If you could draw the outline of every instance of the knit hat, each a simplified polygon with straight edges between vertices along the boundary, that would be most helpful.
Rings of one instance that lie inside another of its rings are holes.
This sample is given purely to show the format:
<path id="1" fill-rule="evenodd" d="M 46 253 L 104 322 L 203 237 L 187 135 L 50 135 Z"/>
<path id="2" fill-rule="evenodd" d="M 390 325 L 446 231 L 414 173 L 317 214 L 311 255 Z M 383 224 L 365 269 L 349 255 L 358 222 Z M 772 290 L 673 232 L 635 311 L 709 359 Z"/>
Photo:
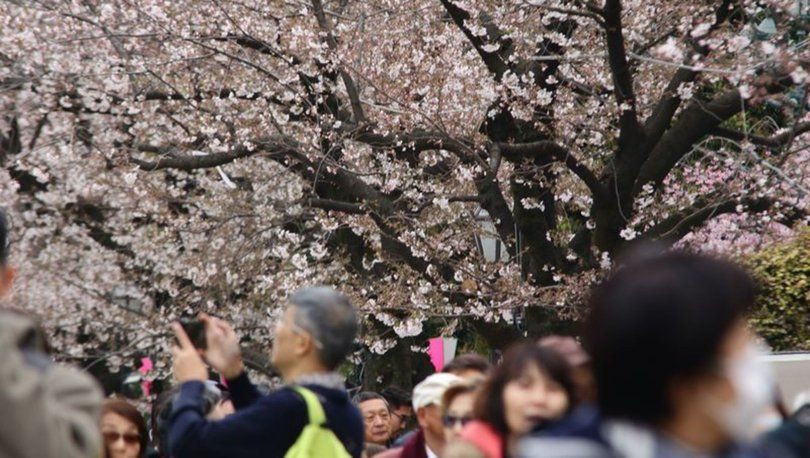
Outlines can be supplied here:
<path id="1" fill-rule="evenodd" d="M 463 379 L 453 374 L 447 373 L 437 373 L 429 376 L 414 387 L 412 401 L 414 410 L 431 405 L 441 405 L 443 395 L 446 389 L 452 385 L 463 381 Z"/>

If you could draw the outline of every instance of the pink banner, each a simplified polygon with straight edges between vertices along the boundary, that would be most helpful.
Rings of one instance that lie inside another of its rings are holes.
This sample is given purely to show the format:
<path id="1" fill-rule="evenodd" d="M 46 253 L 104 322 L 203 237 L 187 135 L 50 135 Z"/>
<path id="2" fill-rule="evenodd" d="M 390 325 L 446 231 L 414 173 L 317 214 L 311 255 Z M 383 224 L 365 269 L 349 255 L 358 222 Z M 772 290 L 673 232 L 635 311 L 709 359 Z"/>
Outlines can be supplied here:
<path id="1" fill-rule="evenodd" d="M 439 337 L 429 339 L 428 353 L 430 360 L 434 367 L 437 372 L 440 372 L 443 368 L 445 362 L 444 359 L 444 345 L 443 338 Z"/>

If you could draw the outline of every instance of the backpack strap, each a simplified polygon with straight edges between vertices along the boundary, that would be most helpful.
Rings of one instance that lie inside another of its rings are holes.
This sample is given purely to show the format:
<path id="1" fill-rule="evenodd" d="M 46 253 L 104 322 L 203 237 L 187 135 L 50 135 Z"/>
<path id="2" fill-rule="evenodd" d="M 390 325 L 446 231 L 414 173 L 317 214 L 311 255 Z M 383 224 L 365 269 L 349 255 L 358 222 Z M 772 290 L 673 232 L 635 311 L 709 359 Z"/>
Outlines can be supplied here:
<path id="1" fill-rule="evenodd" d="M 304 400 L 306 404 L 308 415 L 310 425 L 323 426 L 326 422 L 326 417 L 322 406 L 316 395 L 310 390 L 301 386 L 290 387 L 299 394 Z"/>

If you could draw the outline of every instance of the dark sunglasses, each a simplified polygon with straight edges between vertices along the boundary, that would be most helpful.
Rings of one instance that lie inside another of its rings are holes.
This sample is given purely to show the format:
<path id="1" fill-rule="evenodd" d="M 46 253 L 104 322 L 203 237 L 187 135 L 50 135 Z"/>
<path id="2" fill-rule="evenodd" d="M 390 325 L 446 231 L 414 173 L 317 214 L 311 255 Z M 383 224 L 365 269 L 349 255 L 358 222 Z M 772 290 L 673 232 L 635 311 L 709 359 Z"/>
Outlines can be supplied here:
<path id="1" fill-rule="evenodd" d="M 470 417 L 460 417 L 448 415 L 444 415 L 442 419 L 443 425 L 449 428 L 453 427 L 459 423 L 463 428 L 471 419 Z"/>
<path id="2" fill-rule="evenodd" d="M 116 432 L 103 432 L 103 436 L 106 443 L 114 443 L 122 438 L 126 444 L 132 445 L 140 442 L 140 435 L 133 433 L 127 433 L 123 434 Z"/>

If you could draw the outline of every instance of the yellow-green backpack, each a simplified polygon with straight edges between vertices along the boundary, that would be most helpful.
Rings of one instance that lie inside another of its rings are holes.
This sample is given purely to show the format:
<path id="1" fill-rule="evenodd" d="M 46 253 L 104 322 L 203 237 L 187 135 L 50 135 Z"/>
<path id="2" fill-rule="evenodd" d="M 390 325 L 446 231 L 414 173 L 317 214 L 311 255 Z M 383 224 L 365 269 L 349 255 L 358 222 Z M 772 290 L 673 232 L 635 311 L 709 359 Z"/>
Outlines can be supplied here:
<path id="1" fill-rule="evenodd" d="M 323 408 L 316 395 L 311 390 L 297 386 L 292 388 L 304 399 L 307 409 L 309 422 L 303 429 L 297 440 L 287 452 L 284 458 L 351 458 L 345 447 L 332 430 L 325 427 L 326 417 Z"/>

